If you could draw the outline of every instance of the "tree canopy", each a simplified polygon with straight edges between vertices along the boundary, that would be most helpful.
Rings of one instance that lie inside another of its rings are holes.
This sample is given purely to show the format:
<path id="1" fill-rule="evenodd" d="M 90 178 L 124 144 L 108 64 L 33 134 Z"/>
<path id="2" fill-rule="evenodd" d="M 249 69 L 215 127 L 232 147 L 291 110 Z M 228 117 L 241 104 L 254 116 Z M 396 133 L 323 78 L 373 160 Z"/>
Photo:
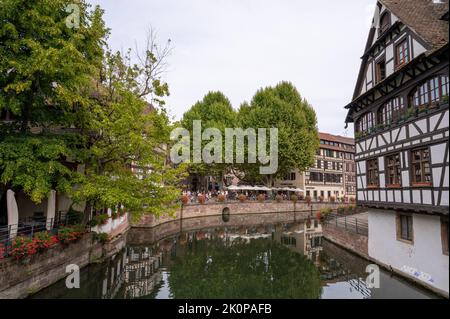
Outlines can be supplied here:
<path id="1" fill-rule="evenodd" d="M 28 1 L 24 0 L 3 0 L 0 12 L 0 114 L 9 121 L 0 121 L 0 183 L 2 189 L 9 187 L 21 189 L 37 203 L 46 197 L 52 188 L 65 192 L 76 201 L 87 203 L 87 209 L 94 207 L 114 207 L 121 204 L 133 211 L 145 211 L 158 214 L 173 206 L 178 194 L 177 183 L 183 175 L 183 166 L 173 168 L 167 165 L 167 149 L 170 145 L 169 133 L 171 126 L 164 107 L 164 97 L 169 94 L 168 85 L 161 78 L 170 50 L 170 41 L 163 45 L 158 45 L 154 33 L 150 32 L 143 52 L 113 52 L 106 46 L 109 33 L 103 20 L 103 12 L 98 6 L 92 9 L 85 1 L 76 1 L 78 20 L 77 26 L 67 25 L 68 5 L 73 5 L 73 1 L 61 0 Z"/>
<path id="2" fill-rule="evenodd" d="M 267 87 L 257 91 L 250 103 L 244 102 L 237 111 L 233 109 L 228 99 L 220 92 L 209 92 L 205 97 L 190 108 L 184 115 L 180 124 L 189 131 L 192 145 L 193 131 L 193 120 L 201 120 L 203 131 L 208 128 L 218 128 L 222 134 L 222 143 L 221 154 L 225 154 L 225 128 L 232 128 L 253 129 L 257 132 L 258 128 L 278 128 L 278 170 L 273 174 L 264 175 L 260 173 L 261 162 L 248 163 L 249 148 L 245 148 L 245 163 L 228 163 L 224 160 L 222 164 L 190 164 L 190 172 L 202 175 L 220 176 L 225 173 L 232 172 L 247 183 L 254 184 L 270 184 L 276 178 L 281 178 L 291 171 L 297 169 L 301 171 L 312 165 L 315 153 L 319 145 L 316 114 L 313 108 L 305 99 L 301 97 L 294 85 L 288 82 L 282 82 L 274 87 Z M 270 137 L 267 136 L 266 151 L 270 148 Z M 202 147 L 208 144 L 210 140 L 202 140 Z M 234 159 L 236 154 L 236 148 L 234 148 Z M 248 146 L 248 137 L 246 142 Z"/>

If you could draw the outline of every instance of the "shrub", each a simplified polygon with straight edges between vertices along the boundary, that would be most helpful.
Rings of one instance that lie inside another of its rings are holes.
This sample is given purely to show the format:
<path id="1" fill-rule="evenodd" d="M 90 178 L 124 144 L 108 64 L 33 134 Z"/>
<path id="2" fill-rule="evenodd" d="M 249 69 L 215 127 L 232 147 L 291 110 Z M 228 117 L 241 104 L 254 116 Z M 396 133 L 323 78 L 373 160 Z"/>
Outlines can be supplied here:
<path id="1" fill-rule="evenodd" d="M 200 194 L 200 195 L 197 196 L 197 199 L 200 204 L 204 204 L 205 202 L 205 196 Z"/>
<path id="2" fill-rule="evenodd" d="M 323 196 L 319 196 L 319 201 L 322 202 L 324 201 L 324 197 Z"/>
<path id="3" fill-rule="evenodd" d="M 257 196 L 257 200 L 260 202 L 264 202 L 265 200 L 265 195 L 264 194 L 260 194 Z"/>
<path id="4" fill-rule="evenodd" d="M 324 208 L 322 209 L 318 212 L 316 216 L 318 220 L 323 221 L 325 220 L 328 215 L 332 212 L 332 209 L 330 208 Z"/>
<path id="5" fill-rule="evenodd" d="M 298 199 L 298 196 L 296 195 L 291 195 L 290 200 L 295 203 L 297 203 Z"/>
<path id="6" fill-rule="evenodd" d="M 109 242 L 110 238 L 109 239 L 109 234 L 105 233 L 94 233 L 94 239 L 99 242 L 103 244 Z"/>
<path id="7" fill-rule="evenodd" d="M 308 194 L 305 198 L 305 202 L 309 205 L 311 204 L 311 200 L 312 201 L 310 196 Z"/>
<path id="8" fill-rule="evenodd" d="M 186 195 L 182 195 L 181 197 L 181 201 L 183 204 L 187 204 L 189 201 L 189 197 Z"/>
<path id="9" fill-rule="evenodd" d="M 33 243 L 32 239 L 20 236 L 19 236 L 14 239 L 14 240 L 12 244 L 12 248 L 10 252 L 11 256 L 12 256 L 18 260 L 23 258 L 27 256 L 31 256 L 37 252 L 37 245 Z"/>
<path id="10" fill-rule="evenodd" d="M 337 212 L 341 214 L 345 212 L 345 208 L 343 206 L 339 206 L 337 209 Z"/>
<path id="11" fill-rule="evenodd" d="M 35 233 L 33 241 L 37 246 L 37 250 L 39 253 L 44 251 L 45 250 L 58 243 L 58 240 L 56 236 L 52 235 L 51 235 L 46 231 Z"/>
<path id="12" fill-rule="evenodd" d="M 58 230 L 57 239 L 62 243 L 67 244 L 71 242 L 77 241 L 80 237 L 81 238 L 84 233 L 85 230 L 83 225 L 78 224 L 73 226 L 61 228 Z"/>
<path id="13" fill-rule="evenodd" d="M 96 225 L 105 225 L 107 222 L 109 218 L 108 214 L 104 213 L 106 214 L 102 214 L 94 216 L 93 219 L 94 220 L 96 221 Z"/>
<path id="14" fill-rule="evenodd" d="M 240 202 L 244 202 L 247 198 L 244 194 L 240 194 L 238 198 Z"/>
<path id="15" fill-rule="evenodd" d="M 118 212 L 119 216 L 124 216 L 126 213 L 126 209 L 121 207 L 121 208 L 118 209 Z"/>
<path id="16" fill-rule="evenodd" d="M 67 224 L 72 224 L 70 225 L 81 223 L 83 219 L 84 213 L 84 212 L 75 211 L 71 205 L 66 216 L 67 220 Z"/>
<path id="17" fill-rule="evenodd" d="M 95 217 L 91 219 L 88 223 L 89 226 L 94 227 L 98 225 L 98 221 Z"/>
<path id="18" fill-rule="evenodd" d="M 219 194 L 217 198 L 219 202 L 224 202 L 225 200 L 225 195 L 223 194 Z"/>
<path id="19" fill-rule="evenodd" d="M 277 194 L 275 197 L 276 202 L 280 203 L 282 200 L 283 199 L 281 195 Z"/>
<path id="20" fill-rule="evenodd" d="M 334 196 L 330 196 L 329 200 L 330 198 L 330 202 L 334 203 L 336 201 L 336 197 Z"/>
<path id="21" fill-rule="evenodd" d="M 348 207 L 347 205 L 347 210 L 350 212 L 352 212 L 354 208 L 354 206 L 350 205 Z"/>

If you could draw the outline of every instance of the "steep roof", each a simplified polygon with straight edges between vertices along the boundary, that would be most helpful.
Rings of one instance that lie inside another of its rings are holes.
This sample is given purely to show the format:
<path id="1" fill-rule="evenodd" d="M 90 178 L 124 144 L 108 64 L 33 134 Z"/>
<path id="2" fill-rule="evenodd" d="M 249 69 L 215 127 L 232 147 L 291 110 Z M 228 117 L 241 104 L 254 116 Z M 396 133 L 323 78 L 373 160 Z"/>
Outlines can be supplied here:
<path id="1" fill-rule="evenodd" d="M 449 9 L 449 5 L 448 0 L 441 0 L 443 3 L 436 3 L 431 0 L 379 0 L 386 8 L 394 14 L 407 26 L 427 43 L 430 45 L 432 51 L 436 50 L 448 43 L 449 30 L 449 26 L 448 22 L 441 19 Z"/>
<path id="2" fill-rule="evenodd" d="M 354 139 L 337 135 L 333 135 L 328 133 L 319 132 L 319 137 L 321 140 L 325 140 L 329 141 L 342 143 L 352 145 L 354 145 Z"/>

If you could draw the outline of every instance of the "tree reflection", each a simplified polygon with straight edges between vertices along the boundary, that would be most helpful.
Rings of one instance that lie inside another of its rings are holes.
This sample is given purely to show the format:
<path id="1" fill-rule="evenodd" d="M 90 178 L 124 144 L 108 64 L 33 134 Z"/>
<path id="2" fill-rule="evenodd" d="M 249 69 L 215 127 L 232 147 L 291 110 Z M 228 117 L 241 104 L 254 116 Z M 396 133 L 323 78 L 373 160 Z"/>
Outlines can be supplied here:
<path id="1" fill-rule="evenodd" d="M 171 292 L 173 298 L 299 298 L 306 299 L 319 298 L 321 294 L 321 282 L 319 272 L 312 262 L 305 257 L 292 251 L 280 244 L 267 238 L 252 239 L 249 243 L 244 240 L 235 239 L 231 246 L 225 247 L 223 240 L 216 238 L 211 240 L 194 241 L 192 245 L 180 249 L 187 249 L 182 258 L 176 257 L 170 269 L 169 284 Z"/>

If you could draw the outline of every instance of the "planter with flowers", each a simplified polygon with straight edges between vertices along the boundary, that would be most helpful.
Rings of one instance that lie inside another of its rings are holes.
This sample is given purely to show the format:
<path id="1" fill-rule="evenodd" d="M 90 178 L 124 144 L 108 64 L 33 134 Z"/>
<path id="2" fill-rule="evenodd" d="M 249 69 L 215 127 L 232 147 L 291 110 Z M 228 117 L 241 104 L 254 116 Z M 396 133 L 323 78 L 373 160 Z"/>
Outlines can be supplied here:
<path id="1" fill-rule="evenodd" d="M 197 196 L 197 199 L 200 204 L 204 204 L 205 202 L 205 196 L 200 194 L 200 195 Z"/>
<path id="2" fill-rule="evenodd" d="M 24 237 L 20 236 L 15 238 L 12 244 L 12 248 L 9 255 L 13 256 L 16 260 L 22 260 L 27 257 L 31 257 L 37 254 L 43 253 L 45 251 L 59 242 L 57 236 L 51 235 L 46 231 L 45 231 L 34 234 L 36 235 L 32 238 Z"/>
<path id="3" fill-rule="evenodd" d="M 79 224 L 73 226 L 61 228 L 58 230 L 57 239 L 63 244 L 68 244 L 76 241 L 81 238 L 85 231 L 84 226 Z"/>
<path id="4" fill-rule="evenodd" d="M 311 205 L 311 200 L 312 202 L 311 196 L 307 195 L 305 198 L 305 202 L 309 205 Z"/>
<path id="5" fill-rule="evenodd" d="M 264 194 L 260 194 L 257 196 L 257 200 L 261 203 L 265 201 L 265 195 Z"/>
<path id="6" fill-rule="evenodd" d="M 219 194 L 217 198 L 218 201 L 220 202 L 224 202 L 225 200 L 225 195 L 223 194 Z"/>
<path id="7" fill-rule="evenodd" d="M 189 201 L 189 197 L 186 195 L 182 195 L 181 197 L 181 201 L 183 205 L 186 205 Z"/>
<path id="8" fill-rule="evenodd" d="M 242 203 L 243 201 L 244 203 L 247 198 L 244 194 L 240 194 L 238 198 L 240 199 L 238 200 Z"/>
<path id="9" fill-rule="evenodd" d="M 281 202 L 283 198 L 282 197 L 281 195 L 277 194 L 275 197 L 276 202 L 279 203 Z"/>
<path id="10" fill-rule="evenodd" d="M 295 205 L 298 201 L 298 196 L 296 195 L 291 195 L 290 199 Z"/>

